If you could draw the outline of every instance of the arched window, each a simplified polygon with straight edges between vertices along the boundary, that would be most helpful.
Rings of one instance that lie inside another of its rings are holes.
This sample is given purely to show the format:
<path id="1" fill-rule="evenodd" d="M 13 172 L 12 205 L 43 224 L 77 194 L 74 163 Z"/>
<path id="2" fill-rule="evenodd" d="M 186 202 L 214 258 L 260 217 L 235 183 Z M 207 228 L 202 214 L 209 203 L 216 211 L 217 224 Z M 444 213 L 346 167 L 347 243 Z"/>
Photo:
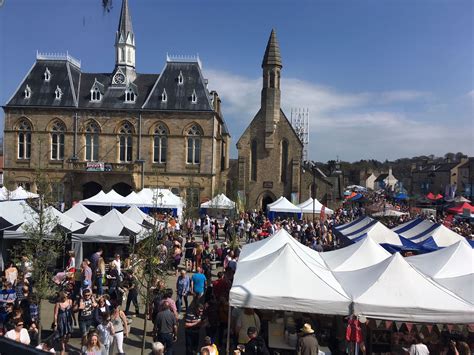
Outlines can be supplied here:
<path id="1" fill-rule="evenodd" d="M 30 159 L 31 155 L 31 126 L 26 120 L 22 120 L 19 124 L 18 129 L 18 159 Z"/>
<path id="2" fill-rule="evenodd" d="M 288 163 L 288 142 L 284 139 L 281 144 L 281 182 L 287 183 Z"/>
<path id="3" fill-rule="evenodd" d="M 251 175 L 251 180 L 256 181 L 257 179 L 257 141 L 258 140 L 254 139 L 251 144 L 251 172 L 250 177 Z"/>
<path id="4" fill-rule="evenodd" d="M 65 133 L 66 129 L 63 123 L 57 120 L 52 126 L 51 133 L 51 160 L 63 160 L 64 158 Z"/>
<path id="5" fill-rule="evenodd" d="M 166 163 L 167 149 L 167 138 L 168 132 L 165 126 L 159 124 L 155 129 L 154 133 L 154 137 L 153 162 L 156 163 Z"/>
<path id="6" fill-rule="evenodd" d="M 130 88 L 127 88 L 125 91 L 125 102 L 130 103 L 134 103 L 136 98 L 135 92 Z"/>
<path id="7" fill-rule="evenodd" d="M 98 161 L 99 153 L 99 135 L 100 129 L 96 122 L 89 122 L 85 130 L 85 161 Z"/>
<path id="8" fill-rule="evenodd" d="M 126 122 L 122 126 L 119 131 L 119 158 L 120 162 L 132 162 L 132 140 L 133 128 L 130 123 Z"/>
<path id="9" fill-rule="evenodd" d="M 201 140 L 201 130 L 197 125 L 193 125 L 187 132 L 187 164 L 200 164 Z"/>

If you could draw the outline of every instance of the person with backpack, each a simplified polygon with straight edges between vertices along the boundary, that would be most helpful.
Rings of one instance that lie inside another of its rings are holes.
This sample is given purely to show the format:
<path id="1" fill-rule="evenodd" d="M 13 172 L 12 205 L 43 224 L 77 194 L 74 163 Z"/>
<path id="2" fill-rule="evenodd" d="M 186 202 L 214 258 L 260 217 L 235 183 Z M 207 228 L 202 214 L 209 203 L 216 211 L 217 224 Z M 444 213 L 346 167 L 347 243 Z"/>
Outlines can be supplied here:
<path id="1" fill-rule="evenodd" d="M 249 327 L 247 330 L 247 334 L 249 338 L 249 340 L 245 346 L 245 354 L 248 355 L 270 355 L 270 353 L 267 347 L 263 338 L 258 335 L 258 332 L 256 327 Z"/>

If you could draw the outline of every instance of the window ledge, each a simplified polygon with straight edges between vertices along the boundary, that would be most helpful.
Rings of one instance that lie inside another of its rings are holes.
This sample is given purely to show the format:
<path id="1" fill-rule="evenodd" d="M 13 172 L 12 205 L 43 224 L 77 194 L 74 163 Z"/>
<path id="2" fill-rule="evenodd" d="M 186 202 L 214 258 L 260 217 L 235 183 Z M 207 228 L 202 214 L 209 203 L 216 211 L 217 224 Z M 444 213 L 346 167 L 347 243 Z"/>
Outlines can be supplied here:
<path id="1" fill-rule="evenodd" d="M 59 160 L 54 159 L 50 159 L 49 162 L 51 164 L 62 164 L 64 163 L 64 159 L 57 159 Z"/>

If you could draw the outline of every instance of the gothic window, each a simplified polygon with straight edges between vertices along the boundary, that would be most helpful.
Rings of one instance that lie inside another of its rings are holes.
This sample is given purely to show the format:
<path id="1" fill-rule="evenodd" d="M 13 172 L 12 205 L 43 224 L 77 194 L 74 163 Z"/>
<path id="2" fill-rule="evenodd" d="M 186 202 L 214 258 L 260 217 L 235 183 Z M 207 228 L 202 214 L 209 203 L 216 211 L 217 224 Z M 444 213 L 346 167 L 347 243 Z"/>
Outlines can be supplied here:
<path id="1" fill-rule="evenodd" d="M 227 147 L 225 142 L 223 141 L 221 145 L 221 170 L 224 170 L 226 165 L 226 155 Z"/>
<path id="2" fill-rule="evenodd" d="M 31 93 L 32 93 L 31 89 L 28 84 L 27 86 L 26 84 L 26 87 L 24 91 L 24 95 L 25 99 L 29 99 L 31 97 Z"/>
<path id="3" fill-rule="evenodd" d="M 49 82 L 51 78 L 51 73 L 49 69 L 47 67 L 43 75 L 44 79 L 44 81 Z"/>
<path id="4" fill-rule="evenodd" d="M 254 139 L 251 144 L 251 172 L 250 177 L 251 175 L 251 180 L 256 181 L 257 179 L 257 141 L 258 140 Z"/>
<path id="5" fill-rule="evenodd" d="M 197 103 L 197 96 L 195 90 L 193 90 L 193 92 L 191 96 L 191 101 L 193 104 Z"/>
<path id="6" fill-rule="evenodd" d="M 65 133 L 66 130 L 63 122 L 57 121 L 52 125 L 51 132 L 51 160 L 63 160 L 64 158 Z"/>
<path id="7" fill-rule="evenodd" d="M 96 86 L 94 86 L 91 90 L 91 101 L 95 101 L 96 102 L 101 100 L 101 93 L 98 87 Z"/>
<path id="8" fill-rule="evenodd" d="M 120 162 L 132 162 L 132 140 L 133 128 L 130 123 L 126 122 L 122 126 L 119 131 L 119 158 Z"/>
<path id="9" fill-rule="evenodd" d="M 132 103 L 134 103 L 136 98 L 136 96 L 134 92 L 131 88 L 127 88 L 125 91 L 125 102 Z"/>
<path id="10" fill-rule="evenodd" d="M 180 72 L 177 79 L 178 80 L 178 84 L 181 85 L 184 83 L 184 78 L 182 73 L 180 70 Z"/>
<path id="11" fill-rule="evenodd" d="M 63 93 L 60 87 L 58 85 L 55 91 L 55 98 L 56 100 L 60 100 L 62 97 Z"/>
<path id="12" fill-rule="evenodd" d="M 85 133 L 85 143 L 86 141 L 85 150 L 85 161 L 98 161 L 99 153 L 99 131 L 100 133 L 99 127 L 96 122 L 91 122 L 86 126 Z"/>
<path id="13" fill-rule="evenodd" d="M 284 139 L 281 143 L 281 182 L 287 183 L 288 163 L 288 142 Z"/>
<path id="14" fill-rule="evenodd" d="M 31 126 L 26 120 L 22 120 L 19 125 L 18 128 L 18 159 L 30 159 L 31 155 Z"/>
<path id="15" fill-rule="evenodd" d="M 201 142 L 201 130 L 197 125 L 193 125 L 187 132 L 187 164 L 200 164 Z"/>
<path id="16" fill-rule="evenodd" d="M 167 138 L 168 132 L 165 126 L 160 124 L 156 127 L 154 132 L 153 159 L 153 163 L 166 163 L 167 149 Z"/>
<path id="17" fill-rule="evenodd" d="M 164 89 L 162 94 L 161 97 L 162 102 L 167 102 L 167 96 L 166 89 Z"/>

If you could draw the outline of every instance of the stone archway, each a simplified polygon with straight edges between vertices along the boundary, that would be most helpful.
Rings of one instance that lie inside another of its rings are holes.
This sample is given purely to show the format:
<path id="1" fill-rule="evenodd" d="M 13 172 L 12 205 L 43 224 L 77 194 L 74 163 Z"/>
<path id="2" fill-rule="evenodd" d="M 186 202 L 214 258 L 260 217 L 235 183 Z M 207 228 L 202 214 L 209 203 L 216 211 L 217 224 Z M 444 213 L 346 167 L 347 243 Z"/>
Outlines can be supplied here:
<path id="1" fill-rule="evenodd" d="M 112 189 L 116 191 L 119 194 L 123 196 L 126 196 L 132 192 L 133 191 L 132 186 L 126 183 L 121 182 L 112 186 Z"/>
<path id="2" fill-rule="evenodd" d="M 103 188 L 100 184 L 94 181 L 90 181 L 82 185 L 83 200 L 84 199 L 86 199 L 95 195 L 100 192 Z"/>
<path id="3" fill-rule="evenodd" d="M 269 204 L 273 203 L 276 199 L 275 195 L 270 191 L 265 191 L 261 193 L 257 199 L 257 206 L 260 207 L 263 212 L 266 212 L 267 206 Z"/>

